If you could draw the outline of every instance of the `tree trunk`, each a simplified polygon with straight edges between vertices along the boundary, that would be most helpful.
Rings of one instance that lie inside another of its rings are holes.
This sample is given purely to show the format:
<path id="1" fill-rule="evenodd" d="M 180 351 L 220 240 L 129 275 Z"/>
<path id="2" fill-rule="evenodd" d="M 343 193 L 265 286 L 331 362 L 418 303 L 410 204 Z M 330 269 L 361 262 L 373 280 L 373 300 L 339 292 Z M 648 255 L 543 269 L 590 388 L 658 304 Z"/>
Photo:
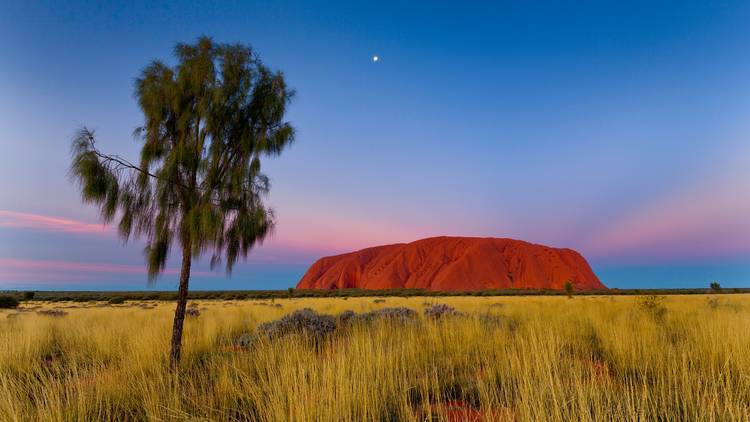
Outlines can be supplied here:
<path id="1" fill-rule="evenodd" d="M 183 252 L 177 304 L 174 317 L 171 345 L 170 364 L 175 369 L 180 361 L 181 353 L 183 326 L 188 296 L 188 288 L 191 266 L 191 247 L 190 242 L 183 242 Z"/>

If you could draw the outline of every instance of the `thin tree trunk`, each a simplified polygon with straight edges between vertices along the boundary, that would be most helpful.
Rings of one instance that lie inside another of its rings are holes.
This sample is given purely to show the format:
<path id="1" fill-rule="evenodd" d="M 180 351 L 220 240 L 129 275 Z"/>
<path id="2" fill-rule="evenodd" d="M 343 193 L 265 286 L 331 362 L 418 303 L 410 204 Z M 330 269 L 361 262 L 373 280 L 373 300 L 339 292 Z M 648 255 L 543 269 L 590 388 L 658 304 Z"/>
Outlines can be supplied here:
<path id="1" fill-rule="evenodd" d="M 171 344 L 170 365 L 175 369 L 180 361 L 181 353 L 183 326 L 188 296 L 188 288 L 191 266 L 191 247 L 190 242 L 183 242 L 183 252 L 178 297 L 174 318 Z"/>

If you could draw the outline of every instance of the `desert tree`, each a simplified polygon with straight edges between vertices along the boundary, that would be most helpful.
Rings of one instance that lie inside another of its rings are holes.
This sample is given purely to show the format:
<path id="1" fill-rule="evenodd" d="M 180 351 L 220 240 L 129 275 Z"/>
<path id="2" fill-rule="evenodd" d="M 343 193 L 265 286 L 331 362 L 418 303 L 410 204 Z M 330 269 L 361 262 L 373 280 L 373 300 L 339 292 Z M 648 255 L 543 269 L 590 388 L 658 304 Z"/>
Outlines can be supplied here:
<path id="1" fill-rule="evenodd" d="M 569 298 L 572 298 L 573 296 L 574 286 L 572 282 L 573 281 L 567 280 L 564 285 L 564 289 Z"/>
<path id="2" fill-rule="evenodd" d="M 282 73 L 268 69 L 247 45 L 215 43 L 208 37 L 200 37 L 195 44 L 177 44 L 173 52 L 178 62 L 172 67 L 160 61 L 154 61 L 144 68 L 135 82 L 135 96 L 144 118 L 143 125 L 135 130 L 134 135 L 142 144 L 139 162 L 135 163 L 115 155 L 105 154 L 98 149 L 94 132 L 83 127 L 72 142 L 71 178 L 79 185 L 84 202 L 96 204 L 105 224 L 118 220 L 118 233 L 125 241 L 134 236 L 144 238 L 149 284 L 164 270 L 171 248 L 179 246 L 182 261 L 172 335 L 170 361 L 173 366 L 179 362 L 192 259 L 209 254 L 212 269 L 223 260 L 228 273 L 239 258 L 247 256 L 253 246 L 263 241 L 274 225 L 272 210 L 265 206 L 264 200 L 269 190 L 269 180 L 261 171 L 261 158 L 278 155 L 294 140 L 294 129 L 283 117 L 294 91 L 287 87 Z"/>

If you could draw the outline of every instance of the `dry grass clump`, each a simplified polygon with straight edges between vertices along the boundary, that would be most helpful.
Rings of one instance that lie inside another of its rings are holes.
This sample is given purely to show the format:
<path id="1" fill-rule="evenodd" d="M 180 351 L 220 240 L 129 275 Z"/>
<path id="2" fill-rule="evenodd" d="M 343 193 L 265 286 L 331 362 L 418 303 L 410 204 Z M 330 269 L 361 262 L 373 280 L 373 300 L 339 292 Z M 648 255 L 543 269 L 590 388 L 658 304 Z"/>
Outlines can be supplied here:
<path id="1" fill-rule="evenodd" d="M 173 304 L 162 303 L 145 313 L 138 306 L 70 309 L 66 318 L 50 318 L 30 311 L 17 318 L 0 318 L 0 420 L 18 421 L 119 420 L 317 421 L 532 420 L 570 421 L 631 420 L 750 420 L 750 315 L 747 311 L 750 297 L 735 295 L 711 305 L 709 296 L 671 297 L 660 299 L 633 297 L 512 297 L 489 300 L 479 297 L 442 297 L 439 302 L 467 316 L 460 318 L 433 318 L 417 314 L 425 298 L 388 298 L 390 308 L 381 309 L 368 298 L 284 298 L 284 307 L 252 306 L 252 302 L 236 302 L 229 306 L 206 302 L 190 309 L 202 309 L 200 318 L 187 318 L 183 361 L 178 373 L 170 372 L 167 357 Z M 275 332 L 295 333 L 269 336 L 259 334 L 273 325 Z"/>

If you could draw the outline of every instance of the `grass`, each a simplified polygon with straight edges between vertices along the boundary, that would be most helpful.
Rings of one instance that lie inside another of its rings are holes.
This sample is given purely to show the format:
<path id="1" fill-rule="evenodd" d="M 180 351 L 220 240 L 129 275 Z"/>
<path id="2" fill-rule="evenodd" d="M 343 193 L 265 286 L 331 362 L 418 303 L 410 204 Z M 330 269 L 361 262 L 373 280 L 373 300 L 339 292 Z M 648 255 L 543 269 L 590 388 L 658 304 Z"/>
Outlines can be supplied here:
<path id="1" fill-rule="evenodd" d="M 186 321 L 184 360 L 179 375 L 166 369 L 173 304 L 127 302 L 121 305 L 71 302 L 23 302 L 18 311 L 0 310 L 0 420 L 259 420 L 263 421 L 520 420 L 750 420 L 750 295 L 691 295 L 660 298 L 631 296 L 539 297 L 390 297 L 380 304 L 367 297 L 220 301 L 198 301 L 201 316 Z M 436 320 L 421 318 L 420 323 L 403 325 L 384 322 L 341 330 L 320 345 L 298 336 L 256 341 L 248 350 L 232 346 L 232 340 L 260 324 L 305 307 L 333 315 L 349 309 L 359 312 L 391 306 L 407 306 L 419 311 L 434 303 L 447 303 L 467 315 Z M 61 308 L 68 314 L 57 317 L 36 313 L 48 308 Z"/>

